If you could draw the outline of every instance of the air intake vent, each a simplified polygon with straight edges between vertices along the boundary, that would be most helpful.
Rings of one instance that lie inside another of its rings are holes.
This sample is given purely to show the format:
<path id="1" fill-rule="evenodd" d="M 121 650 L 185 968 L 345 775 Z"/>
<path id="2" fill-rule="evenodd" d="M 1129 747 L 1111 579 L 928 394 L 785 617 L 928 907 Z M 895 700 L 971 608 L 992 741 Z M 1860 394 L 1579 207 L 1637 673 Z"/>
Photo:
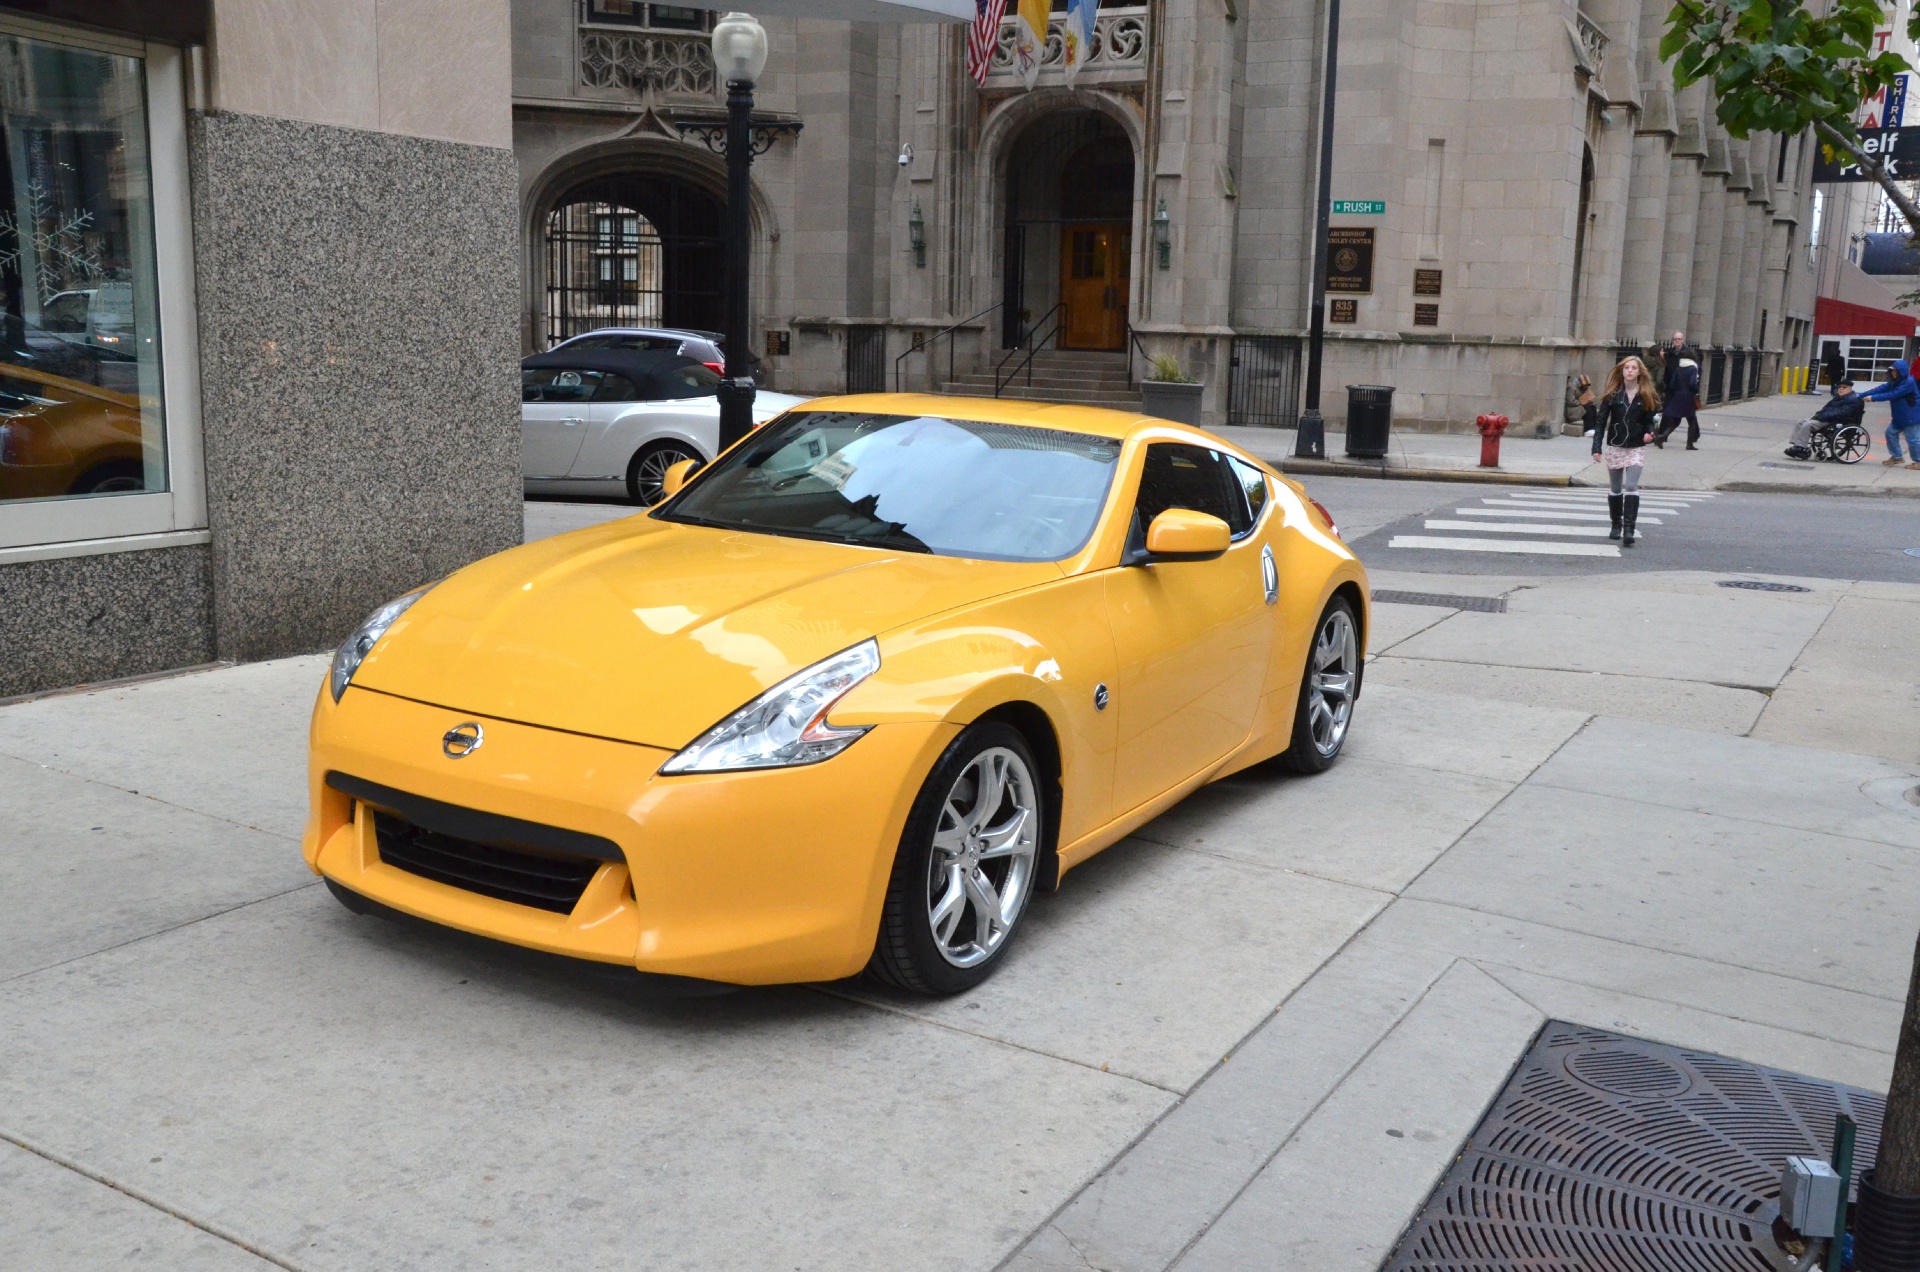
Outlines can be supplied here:
<path id="1" fill-rule="evenodd" d="M 502 900 L 563 914 L 571 913 L 601 863 L 597 860 L 510 850 L 424 829 L 390 813 L 370 809 L 374 818 L 376 840 L 382 862 L 418 876 Z"/>
<path id="2" fill-rule="evenodd" d="M 1772 1238 L 1781 1166 L 1788 1155 L 1828 1157 L 1835 1113 L 1845 1111 L 1859 1123 L 1854 1162 L 1864 1167 L 1875 1158 L 1885 1100 L 1867 1092 L 1745 1063 L 1550 1021 L 1390 1258 L 1384 1272 L 1565 1272 L 1569 1269 L 1604 1269 L 1611 1272 L 1770 1272 L 1792 1266 Z"/>

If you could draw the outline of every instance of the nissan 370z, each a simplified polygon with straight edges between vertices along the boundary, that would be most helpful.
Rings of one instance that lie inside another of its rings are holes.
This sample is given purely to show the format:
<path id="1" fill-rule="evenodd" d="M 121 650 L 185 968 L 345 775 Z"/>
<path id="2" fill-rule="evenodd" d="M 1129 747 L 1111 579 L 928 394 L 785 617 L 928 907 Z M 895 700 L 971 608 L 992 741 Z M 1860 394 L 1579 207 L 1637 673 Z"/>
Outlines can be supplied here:
<path id="1" fill-rule="evenodd" d="M 535 949 L 659 973 L 741 984 L 829 980 L 867 971 L 915 992 L 952 995 L 981 982 L 1009 955 L 1034 895 L 1205 783 L 1274 756 L 1298 772 L 1322 771 L 1339 756 L 1360 690 L 1369 604 L 1365 573 L 1324 511 L 1293 482 L 1212 434 L 1153 418 L 1088 408 L 902 394 L 815 399 L 767 424 L 695 475 L 676 465 L 653 511 L 502 552 L 379 608 L 338 650 L 313 714 L 306 861 L 353 910 L 394 911 Z"/>

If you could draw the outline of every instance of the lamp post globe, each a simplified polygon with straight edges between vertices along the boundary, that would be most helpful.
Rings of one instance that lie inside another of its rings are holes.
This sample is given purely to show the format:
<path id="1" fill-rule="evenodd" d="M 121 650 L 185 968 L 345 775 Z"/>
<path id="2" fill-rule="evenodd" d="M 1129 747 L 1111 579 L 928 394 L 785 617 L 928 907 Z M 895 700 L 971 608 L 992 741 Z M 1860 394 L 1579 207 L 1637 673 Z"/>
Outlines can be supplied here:
<path id="1" fill-rule="evenodd" d="M 749 363 L 748 275 L 750 266 L 750 167 L 753 147 L 752 132 L 753 88 L 765 69 L 768 51 L 767 34 L 752 14 L 729 11 L 716 22 L 711 39 L 715 68 L 725 85 L 728 116 L 726 153 L 728 192 L 725 225 L 725 376 L 718 390 L 720 450 L 725 450 L 751 433 L 755 387 Z"/>

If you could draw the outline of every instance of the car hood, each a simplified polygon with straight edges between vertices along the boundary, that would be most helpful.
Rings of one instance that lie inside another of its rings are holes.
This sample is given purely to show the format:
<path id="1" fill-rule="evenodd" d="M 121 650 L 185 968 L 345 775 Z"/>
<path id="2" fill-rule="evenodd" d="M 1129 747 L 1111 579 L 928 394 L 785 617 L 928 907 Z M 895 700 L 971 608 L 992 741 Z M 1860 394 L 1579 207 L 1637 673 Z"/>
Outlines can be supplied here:
<path id="1" fill-rule="evenodd" d="M 465 568 L 434 587 L 398 620 L 358 669 L 353 684 L 468 713 L 677 750 L 726 715 L 792 674 L 869 637 L 972 602 L 1057 579 L 1060 568 L 1048 563 L 984 562 L 670 523 L 639 515 L 513 549 Z"/>

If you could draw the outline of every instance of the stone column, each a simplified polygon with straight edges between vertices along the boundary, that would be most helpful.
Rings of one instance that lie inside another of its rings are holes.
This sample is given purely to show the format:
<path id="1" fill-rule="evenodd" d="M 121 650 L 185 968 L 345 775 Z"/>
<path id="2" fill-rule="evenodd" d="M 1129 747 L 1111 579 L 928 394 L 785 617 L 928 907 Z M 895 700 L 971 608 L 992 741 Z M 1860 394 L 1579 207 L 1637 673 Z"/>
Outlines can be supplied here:
<path id="1" fill-rule="evenodd" d="M 1617 330 L 1614 334 L 1640 340 L 1664 340 L 1671 330 L 1659 331 L 1658 307 L 1661 300 L 1666 232 L 1675 164 L 1668 156 L 1672 143 L 1671 133 L 1641 131 L 1634 136 L 1630 198 L 1620 279 Z"/>
<path id="2" fill-rule="evenodd" d="M 1729 347 L 1738 343 L 1737 316 L 1740 270 L 1743 262 L 1747 233 L 1747 193 L 1749 185 L 1745 143 L 1729 138 L 1725 141 L 1729 171 L 1724 192 L 1720 251 L 1716 278 L 1714 315 L 1711 329 L 1715 346 Z"/>
<path id="3" fill-rule="evenodd" d="M 1726 197 L 1724 161 L 1715 172 L 1713 155 L 1709 155 L 1701 170 L 1701 188 L 1691 254 L 1692 273 L 1687 321 L 1676 328 L 1685 330 L 1692 341 L 1703 350 L 1712 343 Z"/>

